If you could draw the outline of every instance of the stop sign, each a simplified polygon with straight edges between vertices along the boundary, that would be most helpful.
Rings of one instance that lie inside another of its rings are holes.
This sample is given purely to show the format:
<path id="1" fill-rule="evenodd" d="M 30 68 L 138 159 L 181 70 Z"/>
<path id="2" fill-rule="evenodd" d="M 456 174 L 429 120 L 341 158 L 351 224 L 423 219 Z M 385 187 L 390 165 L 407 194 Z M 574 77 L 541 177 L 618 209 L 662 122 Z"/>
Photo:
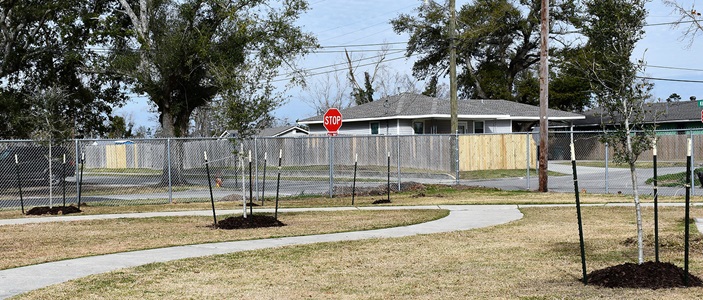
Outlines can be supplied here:
<path id="1" fill-rule="evenodd" d="M 336 134 L 339 129 L 342 125 L 342 115 L 340 111 L 336 108 L 329 108 L 323 117 L 323 125 L 327 130 L 329 134 Z"/>

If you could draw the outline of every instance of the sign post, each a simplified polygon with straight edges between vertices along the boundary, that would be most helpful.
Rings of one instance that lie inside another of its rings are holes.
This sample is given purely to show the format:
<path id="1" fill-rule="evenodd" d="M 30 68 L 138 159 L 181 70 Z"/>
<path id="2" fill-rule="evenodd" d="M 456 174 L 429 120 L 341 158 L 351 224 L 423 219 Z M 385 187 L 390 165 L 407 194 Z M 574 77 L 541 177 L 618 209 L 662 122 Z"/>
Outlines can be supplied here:
<path id="1" fill-rule="evenodd" d="M 338 130 L 342 125 L 342 115 L 340 111 L 336 108 L 329 108 L 323 117 L 323 125 L 326 129 L 328 131 L 328 135 L 334 136 L 338 134 Z"/>

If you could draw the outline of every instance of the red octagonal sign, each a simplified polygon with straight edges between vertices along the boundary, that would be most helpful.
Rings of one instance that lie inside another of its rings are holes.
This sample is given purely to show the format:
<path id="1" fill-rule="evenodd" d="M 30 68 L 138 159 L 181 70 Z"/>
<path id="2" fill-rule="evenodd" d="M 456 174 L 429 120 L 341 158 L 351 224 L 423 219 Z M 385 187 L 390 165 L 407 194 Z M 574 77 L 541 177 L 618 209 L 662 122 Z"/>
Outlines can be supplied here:
<path id="1" fill-rule="evenodd" d="M 331 108 L 324 114 L 323 121 L 323 125 L 327 130 L 329 135 L 336 135 L 338 131 L 342 125 L 342 115 L 340 111 L 336 108 Z"/>

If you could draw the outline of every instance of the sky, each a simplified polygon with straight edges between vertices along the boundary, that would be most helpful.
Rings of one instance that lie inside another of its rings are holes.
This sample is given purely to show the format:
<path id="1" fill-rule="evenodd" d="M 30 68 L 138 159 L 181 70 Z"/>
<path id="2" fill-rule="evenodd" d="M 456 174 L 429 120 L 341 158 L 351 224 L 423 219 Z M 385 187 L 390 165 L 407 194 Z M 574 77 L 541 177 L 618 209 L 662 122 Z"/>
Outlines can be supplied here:
<path id="1" fill-rule="evenodd" d="M 423 4 L 424 0 L 309 0 L 310 10 L 302 15 L 297 23 L 304 30 L 316 36 L 320 45 L 325 47 L 336 46 L 345 46 L 349 50 L 366 50 L 359 52 L 353 52 L 351 57 L 358 58 L 375 56 L 380 46 L 359 47 L 360 44 L 380 44 L 389 43 L 390 49 L 405 49 L 405 44 L 392 44 L 407 42 L 409 36 L 396 34 L 388 21 L 402 14 L 414 14 L 415 8 Z M 692 43 L 681 38 L 686 25 L 675 29 L 668 25 L 656 25 L 676 21 L 680 18 L 673 13 L 673 9 L 663 4 L 662 0 L 652 0 L 645 6 L 649 11 L 645 36 L 638 44 L 632 60 L 644 58 L 647 67 L 643 76 L 670 80 L 653 80 L 654 86 L 653 95 L 655 99 L 666 99 L 671 93 L 677 93 L 686 101 L 691 95 L 703 100 L 703 51 L 698 50 L 703 46 L 703 35 Z M 293 122 L 316 115 L 314 107 L 303 99 L 310 97 L 307 93 L 299 88 L 292 88 L 285 93 L 290 99 L 272 113 L 278 118 Z M 116 115 L 131 116 L 137 126 L 145 126 L 154 129 L 158 127 L 157 117 L 147 99 L 142 97 L 134 97 L 124 106 L 113 111 Z M 345 49 L 341 47 L 310 54 L 298 61 L 298 66 L 304 69 L 316 69 L 310 73 L 323 73 L 332 69 L 327 66 L 344 62 L 342 53 L 331 51 Z M 386 60 L 390 60 L 386 65 L 389 69 L 399 73 L 410 74 L 414 60 L 405 58 L 403 52 L 389 51 Z M 308 78 L 309 83 L 322 79 L 325 75 L 321 74 Z M 678 0 L 686 7 L 692 7 L 694 0 Z M 457 9 L 470 1 L 456 0 Z M 360 74 L 367 68 L 371 71 L 372 66 L 359 68 Z M 423 83 L 419 82 L 417 87 L 422 88 Z"/>

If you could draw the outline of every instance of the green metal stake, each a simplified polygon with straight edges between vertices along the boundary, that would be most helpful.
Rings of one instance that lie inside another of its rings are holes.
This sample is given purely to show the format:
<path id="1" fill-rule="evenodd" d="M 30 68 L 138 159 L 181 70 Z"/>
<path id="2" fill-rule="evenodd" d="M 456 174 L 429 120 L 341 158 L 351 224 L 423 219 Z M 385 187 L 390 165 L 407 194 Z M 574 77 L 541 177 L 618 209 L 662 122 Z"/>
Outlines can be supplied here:
<path id="1" fill-rule="evenodd" d="M 83 174 L 85 157 L 85 152 L 81 153 L 81 165 L 79 181 L 78 196 L 78 209 L 80 210 L 81 201 L 82 187 Z"/>
<path id="2" fill-rule="evenodd" d="M 248 155 L 249 162 L 248 166 L 249 170 L 249 201 L 250 215 L 254 216 L 253 215 L 253 191 L 252 172 L 252 161 L 251 150 L 249 150 L 249 157 Z"/>
<path id="3" fill-rule="evenodd" d="M 580 249 L 581 257 L 583 282 L 585 285 L 588 283 L 586 267 L 585 250 L 583 231 L 582 220 L 581 208 L 580 204 L 578 182 L 574 145 L 575 144 L 571 143 L 571 150 L 572 164 L 574 187 L 576 204 L 578 224 L 579 237 L 580 241 Z"/>
<path id="4" fill-rule="evenodd" d="M 211 201 L 211 204 L 213 216 L 214 225 L 212 226 L 217 227 L 217 220 L 214 202 L 214 198 L 213 196 L 211 180 L 208 160 L 207 153 L 208 152 L 204 151 L 204 158 L 205 162 L 207 179 L 208 183 Z"/>
<path id="5" fill-rule="evenodd" d="M 280 183 L 281 173 L 282 153 L 282 149 L 279 149 L 278 169 L 277 180 L 276 195 L 275 206 L 274 217 L 277 221 L 277 215 L 279 203 L 279 193 Z"/>
<path id="6" fill-rule="evenodd" d="M 388 168 L 387 175 L 388 173 L 387 182 L 387 200 L 390 204 L 390 152 L 388 152 L 387 163 Z"/>
<path id="7" fill-rule="evenodd" d="M 62 177 L 64 179 L 62 180 L 63 198 L 62 196 L 63 203 L 63 207 L 67 206 L 66 205 L 65 201 L 66 199 L 66 156 L 67 155 L 63 154 Z"/>
<path id="8" fill-rule="evenodd" d="M 16 169 L 18 188 L 19 189 L 21 208 L 22 214 L 25 214 L 23 199 L 22 187 L 21 183 L 20 172 L 19 163 L 17 154 L 15 154 Z"/>
<path id="9" fill-rule="evenodd" d="M 266 176 L 267 158 L 267 152 L 265 152 L 264 159 L 264 164 L 263 169 L 264 167 L 263 174 L 263 178 L 261 196 L 261 204 L 263 207 L 264 203 L 265 188 Z"/>
<path id="10" fill-rule="evenodd" d="M 658 187 L 657 164 L 657 155 L 656 140 L 655 138 L 653 149 L 653 178 L 654 210 L 654 222 L 655 254 L 655 260 L 657 263 L 660 262 L 659 251 L 659 241 L 658 206 Z"/>
<path id="11" fill-rule="evenodd" d="M 688 137 L 687 159 L 686 172 L 686 183 L 685 190 L 686 188 L 685 203 L 685 239 L 684 276 L 684 285 L 689 286 L 689 246 L 690 208 L 690 200 L 691 178 L 691 139 Z"/>
<path id="12" fill-rule="evenodd" d="M 352 206 L 354 205 L 355 197 L 355 187 L 357 175 L 358 158 L 358 154 L 355 154 L 355 158 L 354 173 L 353 179 L 352 196 Z"/>

